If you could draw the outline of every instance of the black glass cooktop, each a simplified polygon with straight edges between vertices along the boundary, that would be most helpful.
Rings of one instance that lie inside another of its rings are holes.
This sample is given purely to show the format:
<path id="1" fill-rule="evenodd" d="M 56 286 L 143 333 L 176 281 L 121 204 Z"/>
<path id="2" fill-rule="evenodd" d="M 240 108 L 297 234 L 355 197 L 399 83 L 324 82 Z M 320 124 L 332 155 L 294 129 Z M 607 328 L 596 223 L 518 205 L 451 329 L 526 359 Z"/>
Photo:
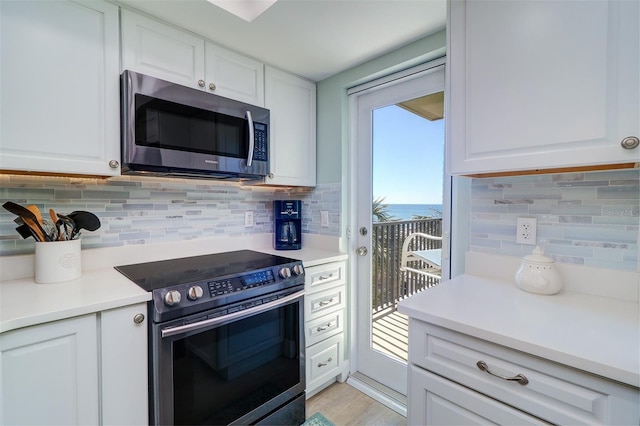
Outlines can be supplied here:
<path id="1" fill-rule="evenodd" d="M 150 291 L 176 285 L 208 280 L 213 280 L 231 275 L 240 275 L 267 268 L 299 261 L 294 259 L 247 250 L 236 251 L 142 263 L 128 265 L 116 266 L 115 269 L 133 281 L 146 291 Z"/>

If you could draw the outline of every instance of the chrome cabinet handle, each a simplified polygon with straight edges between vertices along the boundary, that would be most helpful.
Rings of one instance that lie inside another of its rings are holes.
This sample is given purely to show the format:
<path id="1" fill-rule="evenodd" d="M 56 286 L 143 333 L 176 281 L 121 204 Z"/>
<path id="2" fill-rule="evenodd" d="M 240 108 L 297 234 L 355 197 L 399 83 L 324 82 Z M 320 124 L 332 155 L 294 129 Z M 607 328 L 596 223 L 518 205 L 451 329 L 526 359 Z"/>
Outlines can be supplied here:
<path id="1" fill-rule="evenodd" d="M 621 144 L 622 148 L 630 150 L 633 149 L 637 148 L 640 144 L 640 139 L 637 137 L 633 136 L 629 136 L 622 139 Z"/>
<path id="2" fill-rule="evenodd" d="M 328 305 L 333 302 L 334 299 L 332 297 L 331 299 L 324 301 L 319 302 L 319 306 L 324 306 Z"/>
<path id="3" fill-rule="evenodd" d="M 522 374 L 517 375 L 512 377 L 502 376 L 504 375 L 497 374 L 491 371 L 488 366 L 485 362 L 481 360 L 476 363 L 477 367 L 482 371 L 486 372 L 491 375 L 507 381 L 516 381 L 521 385 L 525 385 L 529 383 L 528 379 Z"/>
<path id="4" fill-rule="evenodd" d="M 332 278 L 334 274 L 332 273 L 327 276 L 321 276 L 317 279 L 320 281 L 330 279 Z"/>
<path id="5" fill-rule="evenodd" d="M 332 358 L 330 356 L 327 361 L 318 363 L 318 367 L 322 367 L 327 365 L 332 362 Z"/>
<path id="6" fill-rule="evenodd" d="M 326 326 L 323 326 L 317 327 L 317 331 L 320 332 L 325 330 L 331 327 L 332 327 L 333 324 L 330 322 L 329 324 L 328 322 Z"/>
<path id="7" fill-rule="evenodd" d="M 116 160 L 110 160 L 109 163 L 108 162 L 110 168 L 114 168 L 114 169 L 119 167 L 119 162 Z"/>
<path id="8" fill-rule="evenodd" d="M 141 324 L 143 321 L 144 323 L 145 315 L 141 313 L 139 313 L 134 316 L 133 320 L 135 324 Z"/>
<path id="9" fill-rule="evenodd" d="M 199 87 L 205 87 L 205 81 L 203 80 L 198 80 L 198 83 Z"/>
<path id="10" fill-rule="evenodd" d="M 216 86 L 214 83 L 210 83 L 209 85 L 209 89 L 213 91 L 215 91 L 217 87 Z"/>

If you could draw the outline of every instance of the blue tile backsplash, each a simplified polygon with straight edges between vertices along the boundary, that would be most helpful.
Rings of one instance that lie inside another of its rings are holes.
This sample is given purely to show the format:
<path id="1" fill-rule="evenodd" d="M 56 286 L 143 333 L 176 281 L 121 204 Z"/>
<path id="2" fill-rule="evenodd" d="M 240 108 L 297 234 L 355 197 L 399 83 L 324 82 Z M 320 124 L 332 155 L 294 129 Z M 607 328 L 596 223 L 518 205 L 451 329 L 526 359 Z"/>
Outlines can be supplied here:
<path id="1" fill-rule="evenodd" d="M 36 204 L 46 219 L 50 208 L 63 214 L 76 210 L 84 210 L 94 212 L 101 219 L 101 228 L 93 232 L 82 232 L 82 248 L 112 247 L 133 244 L 144 244 L 211 237 L 221 235 L 247 235 L 273 232 L 272 201 L 276 199 L 301 199 L 303 203 L 303 233 L 333 236 L 340 236 L 340 184 L 319 185 L 315 188 L 291 188 L 247 186 L 229 182 L 158 178 L 122 177 L 102 179 L 0 175 L 0 204 L 11 201 L 24 205 Z M 23 240 L 15 230 L 14 215 L 0 208 L 0 255 L 28 254 L 34 251 L 34 239 Z M 247 209 L 254 212 L 254 227 L 244 228 L 244 213 Z M 321 210 L 329 211 L 330 227 L 321 227 Z"/>
<path id="2" fill-rule="evenodd" d="M 536 217 L 538 222 L 537 243 L 544 248 L 545 253 L 559 262 L 570 263 L 603 268 L 635 271 L 639 269 L 640 207 L 640 169 L 517 176 L 494 178 L 473 178 L 471 185 L 470 247 L 472 251 L 485 252 L 521 257 L 530 253 L 534 246 L 516 244 L 515 239 L 517 217 Z"/>

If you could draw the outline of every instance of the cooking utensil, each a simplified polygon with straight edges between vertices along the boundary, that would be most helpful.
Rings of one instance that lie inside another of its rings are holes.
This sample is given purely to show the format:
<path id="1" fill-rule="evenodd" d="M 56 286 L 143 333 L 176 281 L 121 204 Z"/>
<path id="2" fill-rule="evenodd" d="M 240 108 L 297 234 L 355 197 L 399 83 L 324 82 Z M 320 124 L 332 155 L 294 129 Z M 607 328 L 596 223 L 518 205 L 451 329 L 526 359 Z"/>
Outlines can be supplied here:
<path id="1" fill-rule="evenodd" d="M 77 233 L 76 230 L 76 225 L 74 221 L 69 216 L 58 213 L 56 213 L 56 217 L 57 216 L 61 222 L 61 226 L 62 226 L 61 230 L 64 229 L 64 233 L 63 240 L 72 240 Z"/>
<path id="2" fill-rule="evenodd" d="M 99 218 L 94 214 L 90 212 L 84 211 L 74 211 L 68 215 L 75 223 L 77 228 L 81 229 L 85 229 L 89 231 L 94 231 L 98 229 L 101 224 Z"/>
<path id="3" fill-rule="evenodd" d="M 55 210 L 51 209 L 49 209 L 49 217 L 51 217 L 51 222 L 53 222 L 53 226 L 55 227 L 56 234 L 55 239 L 59 241 L 62 241 L 62 232 L 60 232 L 60 225 L 62 225 L 62 221 L 56 216 L 56 214 Z"/>
<path id="4" fill-rule="evenodd" d="M 33 233 L 35 238 L 39 241 L 53 241 L 50 237 L 45 231 L 38 221 L 36 215 L 30 210 L 24 207 L 13 202 L 8 201 L 3 204 L 3 207 L 10 212 L 22 218 L 23 222 L 31 229 Z"/>
<path id="5" fill-rule="evenodd" d="M 24 224 L 22 220 L 20 220 L 21 224 L 17 227 L 14 229 L 25 239 L 31 237 L 37 238 L 36 237 L 29 226 L 25 224 Z"/>

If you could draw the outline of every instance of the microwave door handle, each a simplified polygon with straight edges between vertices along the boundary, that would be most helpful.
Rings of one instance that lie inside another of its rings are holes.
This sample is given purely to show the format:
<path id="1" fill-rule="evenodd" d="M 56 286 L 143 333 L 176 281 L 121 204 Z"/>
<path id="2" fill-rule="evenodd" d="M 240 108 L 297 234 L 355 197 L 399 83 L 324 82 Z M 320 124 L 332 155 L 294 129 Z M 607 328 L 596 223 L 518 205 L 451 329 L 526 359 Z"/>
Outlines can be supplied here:
<path id="1" fill-rule="evenodd" d="M 251 112 L 247 110 L 246 113 L 246 117 L 248 121 L 249 129 L 249 146 L 247 160 L 247 167 L 250 167 L 252 165 L 254 150 L 255 140 L 254 125 Z"/>

